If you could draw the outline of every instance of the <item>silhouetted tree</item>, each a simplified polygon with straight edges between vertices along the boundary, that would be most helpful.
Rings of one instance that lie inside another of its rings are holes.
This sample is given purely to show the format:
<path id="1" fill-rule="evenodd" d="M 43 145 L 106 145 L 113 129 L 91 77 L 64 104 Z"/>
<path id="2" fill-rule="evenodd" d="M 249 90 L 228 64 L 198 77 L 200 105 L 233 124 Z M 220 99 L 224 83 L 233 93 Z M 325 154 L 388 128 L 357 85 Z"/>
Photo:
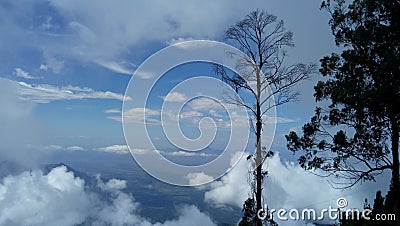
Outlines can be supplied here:
<path id="1" fill-rule="evenodd" d="M 372 209 L 366 198 L 364 208 L 364 209 L 368 209 L 371 211 L 369 216 L 362 216 L 362 212 L 357 212 L 356 214 L 347 216 L 347 219 L 345 214 L 342 214 L 343 218 L 339 220 L 339 225 L 342 226 L 387 226 L 391 225 L 396 226 L 398 225 L 398 219 L 392 219 L 393 215 L 389 216 L 388 214 L 392 214 L 392 205 L 387 205 L 387 203 L 390 203 L 394 200 L 391 200 L 390 191 L 384 198 L 381 191 L 378 191 L 377 190 Z M 386 214 L 384 220 L 382 220 L 383 214 Z M 364 217 L 368 217 L 370 219 L 365 219 Z"/>
<path id="2" fill-rule="evenodd" d="M 258 210 L 256 208 L 255 203 L 253 198 L 248 198 L 243 205 L 243 216 L 240 222 L 239 221 L 239 226 L 252 226 L 257 224 L 257 218 L 258 220 L 257 214 Z M 270 212 L 268 208 L 264 209 L 261 216 L 265 216 L 264 222 L 268 223 L 271 226 L 275 226 L 279 225 L 273 220 L 273 217 Z"/>
<path id="3" fill-rule="evenodd" d="M 310 123 L 305 124 L 302 129 L 302 136 L 298 136 L 293 130 L 287 137 L 288 148 L 294 152 L 302 149 L 304 154 L 299 158 L 299 163 L 306 169 L 321 169 L 328 174 L 347 181 L 340 187 L 350 187 L 361 181 L 372 180 L 385 170 L 390 170 L 392 174 L 391 189 L 393 198 L 392 211 L 399 213 L 399 154 L 400 82 L 400 2 L 392 0 L 356 0 L 350 3 L 344 0 L 322 1 L 321 8 L 326 9 L 331 15 L 330 25 L 337 45 L 343 48 L 342 54 L 333 54 L 322 59 L 320 71 L 325 78 L 314 87 L 316 101 L 320 104 L 316 109 Z"/>
<path id="4" fill-rule="evenodd" d="M 254 225 L 256 224 L 257 215 L 256 217 L 257 212 L 255 204 L 254 199 L 250 198 L 248 198 L 243 205 L 243 210 L 242 208 L 243 214 L 243 215 L 242 219 L 239 224 L 239 226 L 243 226 Z"/>
<path id="5" fill-rule="evenodd" d="M 257 211 L 263 208 L 262 197 L 262 184 L 263 178 L 266 174 L 262 168 L 262 164 L 266 157 L 272 153 L 268 150 L 263 150 L 261 146 L 261 139 L 263 123 L 263 116 L 270 110 L 277 106 L 296 100 L 298 93 L 293 90 L 293 86 L 299 82 L 309 77 L 315 70 L 315 65 L 311 64 L 304 64 L 300 63 L 289 66 L 284 66 L 284 61 L 286 54 L 284 48 L 293 46 L 292 38 L 293 34 L 285 29 L 283 21 L 278 21 L 276 16 L 271 15 L 263 10 L 256 10 L 245 16 L 245 18 L 229 28 L 225 33 L 225 39 L 235 42 L 238 46 L 247 56 L 240 59 L 236 66 L 239 75 L 227 73 L 222 66 L 216 66 L 216 72 L 221 75 L 223 80 L 232 86 L 237 92 L 241 91 L 246 92 L 253 97 L 252 102 L 248 103 L 239 98 L 233 97 L 227 97 L 227 101 L 233 104 L 244 106 L 254 115 L 255 126 L 252 122 L 256 137 L 256 150 L 254 155 L 248 158 L 253 158 L 256 167 L 252 173 L 253 179 L 251 183 L 252 191 L 255 196 L 255 207 Z M 259 226 L 262 225 L 262 221 L 257 218 L 253 221 Z M 248 84 L 252 82 L 255 84 Z"/>

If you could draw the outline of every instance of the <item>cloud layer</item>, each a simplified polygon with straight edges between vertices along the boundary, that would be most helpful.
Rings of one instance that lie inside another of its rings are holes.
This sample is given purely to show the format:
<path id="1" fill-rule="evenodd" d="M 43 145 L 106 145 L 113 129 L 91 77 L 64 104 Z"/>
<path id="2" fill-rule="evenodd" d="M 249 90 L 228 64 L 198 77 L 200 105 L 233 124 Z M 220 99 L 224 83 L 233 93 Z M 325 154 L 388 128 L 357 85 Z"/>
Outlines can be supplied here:
<path id="1" fill-rule="evenodd" d="M 138 214 L 139 203 L 135 202 L 131 194 L 126 193 L 122 191 L 126 186 L 126 181 L 116 179 L 112 179 L 106 182 L 97 177 L 97 192 L 89 190 L 87 185 L 84 179 L 77 177 L 64 166 L 60 166 L 51 170 L 48 174 L 44 174 L 42 171 L 36 170 L 30 172 L 26 171 L 16 176 L 8 176 L 3 179 L 0 184 L 0 208 L 2 212 L 0 216 L 0 225 L 55 225 L 64 226 L 81 224 L 88 225 L 135 225 L 146 226 L 155 225 L 159 226 L 180 225 L 189 225 L 195 222 L 205 226 L 214 224 L 208 216 L 200 212 L 196 206 L 186 206 L 180 210 L 181 216 L 177 219 L 159 223 L 151 224 L 149 220 L 145 219 Z"/>
<path id="2" fill-rule="evenodd" d="M 287 210 L 294 208 L 300 210 L 307 208 L 313 208 L 318 211 L 324 208 L 332 207 L 337 209 L 336 200 L 343 196 L 348 202 L 350 208 L 362 208 L 366 197 L 372 203 L 376 190 L 382 190 L 384 194 L 388 187 L 387 181 L 385 177 L 380 178 L 376 183 L 370 183 L 355 187 L 351 190 L 344 190 L 334 189 L 329 182 L 327 178 L 322 178 L 302 169 L 299 165 L 292 162 L 282 162 L 279 153 L 270 158 L 268 158 L 264 164 L 264 168 L 268 170 L 268 175 L 264 181 L 264 185 L 263 194 L 265 203 L 271 208 L 277 209 L 284 208 Z M 235 168 L 220 180 L 210 184 L 209 189 L 205 194 L 204 198 L 206 202 L 219 206 L 224 205 L 233 205 L 241 208 L 249 193 L 248 176 L 249 164 L 245 158 L 242 158 Z M 306 222 L 289 221 L 281 223 L 285 225 L 305 225 Z M 324 221 L 318 223 L 331 223 L 328 218 Z"/>

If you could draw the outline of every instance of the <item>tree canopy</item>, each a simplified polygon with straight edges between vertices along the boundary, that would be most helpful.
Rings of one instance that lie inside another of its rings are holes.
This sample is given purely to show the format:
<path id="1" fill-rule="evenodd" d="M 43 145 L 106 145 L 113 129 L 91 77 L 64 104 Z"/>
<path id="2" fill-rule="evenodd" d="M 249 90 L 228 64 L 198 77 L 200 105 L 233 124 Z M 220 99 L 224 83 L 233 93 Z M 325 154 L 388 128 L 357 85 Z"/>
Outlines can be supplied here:
<path id="1" fill-rule="evenodd" d="M 356 0 L 348 4 L 346 0 L 322 1 L 321 7 L 329 12 L 332 18 L 329 23 L 337 45 L 344 49 L 340 54 L 334 53 L 321 59 L 320 73 L 324 76 L 323 81 L 319 81 L 315 87 L 314 97 L 318 105 L 310 122 L 304 125 L 300 136 L 293 131 L 286 135 L 289 150 L 294 152 L 304 150 L 299 158 L 299 162 L 304 169 L 320 169 L 328 175 L 332 175 L 338 178 L 339 187 L 350 187 L 359 182 L 373 179 L 385 170 L 390 170 L 392 174 L 392 190 L 395 195 L 393 209 L 398 212 L 399 200 L 399 159 L 398 150 L 399 140 L 400 98 L 400 17 L 400 2 L 391 0 Z"/>

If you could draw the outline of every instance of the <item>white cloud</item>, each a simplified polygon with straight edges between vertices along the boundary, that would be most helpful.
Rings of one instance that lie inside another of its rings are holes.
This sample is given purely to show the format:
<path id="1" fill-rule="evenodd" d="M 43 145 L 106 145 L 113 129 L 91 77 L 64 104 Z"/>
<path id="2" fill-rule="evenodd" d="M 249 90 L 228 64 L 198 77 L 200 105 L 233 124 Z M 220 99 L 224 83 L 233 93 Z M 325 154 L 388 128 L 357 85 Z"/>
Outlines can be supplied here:
<path id="1" fill-rule="evenodd" d="M 90 203 L 95 201 L 84 191 L 84 182 L 81 178 L 76 178 L 71 172 L 67 172 L 66 167 L 60 167 L 52 170 L 49 174 L 45 175 L 40 171 L 24 172 L 17 176 L 11 176 L 5 177 L 0 185 L 0 209 L 2 209 L 2 213 L 0 216 L 0 225 L 71 225 L 78 224 L 84 221 L 88 214 L 88 210 L 92 207 Z"/>
<path id="2" fill-rule="evenodd" d="M 165 101 L 170 102 L 174 102 L 181 103 L 187 100 L 187 98 L 185 94 L 183 93 L 175 92 L 171 92 L 170 94 L 169 92 L 167 96 L 163 96 L 162 99 Z"/>
<path id="3" fill-rule="evenodd" d="M 104 111 L 105 113 L 110 114 L 114 114 L 121 113 L 121 110 L 119 109 L 108 109 Z"/>
<path id="4" fill-rule="evenodd" d="M 179 118 L 184 119 L 190 118 L 191 119 L 195 119 L 196 122 L 198 122 L 201 116 L 202 117 L 203 115 L 204 114 L 196 110 L 190 110 L 184 109 L 186 110 L 181 111 L 179 115 Z"/>
<path id="5" fill-rule="evenodd" d="M 147 226 L 154 225 L 136 213 L 139 203 L 135 202 L 131 194 L 126 193 L 122 191 L 126 186 L 126 181 L 116 179 L 112 179 L 106 182 L 102 181 L 98 175 L 97 180 L 97 187 L 101 189 L 101 194 L 98 193 L 98 189 L 88 188 L 84 179 L 77 177 L 64 166 L 60 166 L 53 169 L 46 175 L 42 171 L 36 170 L 30 172 L 26 171 L 16 176 L 7 176 L 0 183 L 0 208 L 2 212 L 0 216 L 0 225 L 57 225 L 61 226 L 78 225 L 110 225 L 114 226 L 129 225 Z M 197 207 L 193 206 L 184 206 L 180 212 L 181 216 L 177 219 L 153 224 L 159 226 L 170 226 L 175 225 L 179 226 L 190 225 L 194 222 L 206 226 L 214 224 L 207 215 L 199 211 Z M 103 195 L 107 195 L 107 200 L 102 199 Z"/>
<path id="6" fill-rule="evenodd" d="M 85 149 L 83 147 L 77 146 L 68 146 L 70 147 L 66 147 L 65 150 L 68 151 L 82 151 Z"/>
<path id="7" fill-rule="evenodd" d="M 8 81 L 11 83 L 16 83 L 17 92 L 20 99 L 24 101 L 28 101 L 36 103 L 48 103 L 53 101 L 62 100 L 88 99 L 104 99 L 125 100 L 131 100 L 131 97 L 109 91 L 96 91 L 92 89 L 87 87 L 83 87 L 71 86 L 71 85 L 59 87 L 57 86 L 45 84 L 36 85 L 30 84 L 23 82 L 18 82 L 11 80 Z"/>
<path id="8" fill-rule="evenodd" d="M 144 123 L 144 122 L 152 124 L 159 124 L 160 122 L 159 120 L 154 118 L 154 117 L 159 115 L 160 113 L 161 112 L 152 109 L 146 108 L 132 108 L 123 112 L 124 122 L 131 123 Z M 117 121 L 121 121 L 121 117 L 119 116 L 111 116 L 107 118 L 109 118 Z"/>
<path id="9" fill-rule="evenodd" d="M 282 117 L 273 117 L 264 115 L 263 118 L 263 123 L 266 124 L 273 123 L 277 123 L 281 124 L 286 123 L 298 122 L 299 121 L 294 119 Z"/>
<path id="10" fill-rule="evenodd" d="M 227 104 L 222 101 L 218 102 L 218 101 L 211 98 L 204 97 L 200 97 L 192 100 L 188 103 L 189 107 L 194 110 L 211 110 L 211 109 L 219 111 L 224 110 L 222 106 L 222 103 Z"/>
<path id="11" fill-rule="evenodd" d="M 5 119 L 16 119 L 29 116 L 32 110 L 35 108 L 36 104 L 34 103 L 27 103 L 20 100 L 17 91 L 19 85 L 15 82 L 11 80 L 0 78 L 0 88 L 1 92 L 0 99 L 0 118 Z"/>
<path id="12" fill-rule="evenodd" d="M 171 152 L 161 152 L 166 155 L 177 156 L 199 156 L 206 157 L 213 156 L 213 154 L 202 153 L 194 152 L 188 151 L 190 152 L 180 151 L 175 151 Z"/>
<path id="13" fill-rule="evenodd" d="M 84 149 L 83 147 L 75 145 L 73 146 L 64 147 L 60 145 L 52 144 L 48 145 L 44 145 L 37 147 L 41 150 L 48 151 L 79 151 L 83 151 Z"/>
<path id="14" fill-rule="evenodd" d="M 59 145 L 51 144 L 52 145 L 48 145 L 41 147 L 41 149 L 46 150 L 55 151 L 59 150 L 63 150 L 64 149 L 63 147 Z"/>
<path id="15" fill-rule="evenodd" d="M 136 75 L 143 79 L 150 79 L 156 76 L 155 73 L 151 72 L 141 71 L 136 71 L 134 75 Z"/>
<path id="16" fill-rule="evenodd" d="M 133 148 L 132 150 L 131 148 L 131 153 L 134 154 L 142 155 L 147 154 L 152 151 L 153 152 L 160 152 L 157 150 L 151 150 L 143 149 Z"/>
<path id="17" fill-rule="evenodd" d="M 140 155 L 147 154 L 150 152 L 161 152 L 157 150 L 141 149 L 137 148 L 133 148 L 129 149 L 128 145 L 124 145 L 114 144 L 116 145 L 112 145 L 104 147 L 94 149 L 94 150 L 118 154 L 127 154 L 131 153 Z"/>
<path id="18" fill-rule="evenodd" d="M 48 66 L 43 64 L 40 64 L 39 70 L 40 69 L 46 71 L 48 70 Z"/>
<path id="19" fill-rule="evenodd" d="M 294 208 L 300 210 L 307 208 L 313 208 L 319 211 L 323 208 L 327 208 L 330 206 L 337 209 L 336 200 L 340 197 L 346 197 L 350 208 L 362 208 L 365 197 L 371 202 L 377 190 L 382 190 L 382 185 L 380 182 L 372 183 L 354 187 L 351 191 L 345 190 L 334 189 L 326 178 L 322 178 L 302 169 L 299 165 L 292 162 L 286 162 L 282 163 L 279 153 L 277 153 L 272 158 L 268 158 L 264 164 L 264 169 L 268 170 L 268 175 L 264 181 L 263 197 L 270 208 L 279 209 L 281 208 L 290 209 Z M 249 186 L 247 182 L 248 176 L 249 162 L 243 157 L 238 164 L 226 175 L 219 180 L 214 182 L 209 185 L 209 191 L 206 192 L 204 197 L 205 201 L 216 205 L 234 205 L 241 208 L 244 202 L 248 198 Z M 287 222 L 296 225 L 302 225 L 306 222 Z M 329 219 L 326 221 L 319 223 L 329 223 Z M 383 190 L 388 190 L 386 184 Z"/>
<path id="20" fill-rule="evenodd" d="M 61 71 L 64 67 L 64 62 L 63 60 L 59 60 L 54 56 L 45 52 L 44 57 L 46 61 L 46 64 L 42 64 L 41 63 L 40 69 L 45 70 L 51 69 L 55 74 L 57 74 L 61 72 Z M 41 66 L 43 65 L 43 67 Z"/>
<path id="21" fill-rule="evenodd" d="M 205 214 L 199 211 L 197 207 L 192 205 L 190 206 L 184 206 L 182 207 L 180 212 L 181 216 L 176 220 L 167 221 L 164 223 L 157 223 L 153 226 L 184 226 L 196 224 L 196 225 L 209 226 L 213 226 L 215 225 L 209 217 Z"/>
<path id="22" fill-rule="evenodd" d="M 194 173 L 189 173 L 186 177 L 189 181 L 189 185 L 195 186 L 193 185 L 199 185 L 212 181 L 214 178 L 212 176 L 208 175 L 203 172 L 198 172 Z"/>
<path id="23" fill-rule="evenodd" d="M 172 45 L 183 42 L 190 41 L 194 40 L 194 39 L 190 37 L 188 38 L 178 37 L 180 38 L 171 38 L 170 40 L 166 41 L 167 46 L 168 45 Z"/>
<path id="24" fill-rule="evenodd" d="M 106 61 L 99 60 L 99 61 L 95 62 L 102 66 L 110 70 L 121 74 L 132 75 L 134 70 L 131 68 L 129 68 L 124 65 L 123 64 L 111 61 Z"/>
<path id="25" fill-rule="evenodd" d="M 27 79 L 39 79 L 42 77 L 36 77 L 32 75 L 31 75 L 27 72 L 20 68 L 15 68 L 15 70 L 14 74 L 18 77 L 24 78 Z"/>
<path id="26" fill-rule="evenodd" d="M 97 150 L 107 152 L 118 154 L 127 154 L 129 153 L 129 149 L 127 145 L 113 145 L 109 146 L 96 149 Z"/>
<path id="27" fill-rule="evenodd" d="M 203 3 L 187 3 L 179 1 L 160 2 L 150 3 L 146 1 L 124 1 L 124 4 L 116 5 L 106 1 L 89 1 L 84 4 L 77 1 L 52 1 L 49 3 L 56 8 L 66 23 L 69 23 L 68 35 L 72 36 L 70 43 L 71 48 L 64 50 L 80 57 L 94 61 L 116 58 L 129 52 L 130 48 L 152 42 L 178 41 L 173 37 L 188 37 L 188 35 L 194 38 L 218 38 L 223 32 L 226 27 L 240 15 L 241 17 L 250 10 L 258 7 L 253 4 L 245 7 L 239 2 L 224 1 L 216 3 L 215 2 Z M 213 4 L 211 8 L 205 5 Z M 49 52 L 55 52 L 54 50 L 48 49 Z M 79 2 L 80 6 L 76 7 Z"/>
<path id="28" fill-rule="evenodd" d="M 249 184 L 247 183 L 248 171 L 248 166 L 249 164 L 245 158 L 242 158 L 234 168 L 227 174 L 217 181 L 213 182 L 209 185 L 211 189 L 205 193 L 204 197 L 205 201 L 214 204 L 218 206 L 227 204 L 242 207 L 244 201 L 248 198 L 249 190 Z M 237 155 L 233 155 L 232 159 L 237 159 Z"/>
<path id="29" fill-rule="evenodd" d="M 105 183 L 101 180 L 100 175 L 96 175 L 97 181 L 99 187 L 104 190 L 109 191 L 121 190 L 126 188 L 126 181 L 124 180 L 115 179 L 111 179 L 106 183 Z"/>

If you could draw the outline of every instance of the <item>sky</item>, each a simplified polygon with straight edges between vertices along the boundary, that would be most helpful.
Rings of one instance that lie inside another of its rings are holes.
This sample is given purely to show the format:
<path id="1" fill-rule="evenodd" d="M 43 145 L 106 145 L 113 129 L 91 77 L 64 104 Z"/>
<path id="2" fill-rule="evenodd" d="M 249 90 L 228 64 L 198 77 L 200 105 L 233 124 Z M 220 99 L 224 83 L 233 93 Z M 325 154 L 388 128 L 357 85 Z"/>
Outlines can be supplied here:
<path id="1" fill-rule="evenodd" d="M 130 151 L 138 158 L 152 151 L 179 163 L 179 157 L 194 157 L 190 161 L 186 160 L 181 164 L 188 164 L 192 161 L 199 165 L 217 158 L 221 151 L 230 141 L 225 122 L 246 126 L 246 121 L 236 107 L 223 104 L 217 95 L 213 100 L 209 95 L 222 85 L 211 86 L 206 80 L 190 80 L 197 76 L 214 76 L 208 63 L 188 63 L 169 69 L 155 85 L 144 107 L 137 104 L 145 99 L 140 86 L 155 77 L 140 66 L 158 50 L 180 42 L 200 39 L 222 42 L 225 30 L 254 9 L 263 9 L 283 20 L 286 28 L 294 33 L 295 47 L 288 49 L 287 64 L 302 62 L 318 63 L 320 58 L 338 50 L 329 29 L 327 13 L 319 10 L 320 0 L 298 1 L 280 0 L 254 1 L 245 4 L 240 1 L 211 1 L 193 2 L 169 1 L 130 1 L 26 0 L 5 0 L 0 2 L 0 158 L 35 167 L 56 152 L 98 151 L 126 155 Z M 296 157 L 287 151 L 284 135 L 291 130 L 299 131 L 304 123 L 308 122 L 314 111 L 313 85 L 321 78 L 316 73 L 311 79 L 303 82 L 296 87 L 300 92 L 299 101 L 278 108 L 272 116 L 276 121 L 275 135 L 265 133 L 271 141 L 271 149 L 278 154 L 267 163 L 277 171 L 271 170 L 271 182 L 265 185 L 271 190 L 281 191 L 284 197 L 270 201 L 275 205 L 304 206 L 318 202 L 315 197 L 324 197 L 319 184 L 329 191 L 330 200 L 343 193 L 329 188 L 329 183 L 304 172 L 295 163 Z M 16 186 L 47 187 L 49 197 L 55 193 L 54 187 L 71 195 L 73 201 L 77 197 L 86 197 L 84 216 L 72 210 L 71 222 L 66 221 L 59 225 L 68 225 L 96 216 L 110 208 L 116 210 L 115 215 L 120 214 L 119 209 L 91 199 L 95 196 L 85 193 L 80 180 L 62 167 L 55 169 L 48 174 L 38 171 L 33 172 L 37 180 L 31 182 L 26 174 L 11 177 L 0 184 L 0 197 L 4 196 L 9 201 L 26 191 L 15 189 L 12 194 L 1 192 Z M 232 204 L 240 207 L 248 192 L 241 182 L 245 177 L 234 167 L 225 177 L 202 188 L 207 190 L 204 200 L 211 205 Z M 202 152 L 181 151 L 187 146 L 183 141 L 178 147 L 170 144 L 182 141 L 179 130 L 169 130 L 165 136 L 161 123 L 162 116 L 169 124 L 164 127 L 168 130 L 176 119 L 178 109 L 180 114 L 180 131 L 192 141 L 202 135 L 213 135 L 212 130 L 216 129 L 216 138 L 207 149 L 201 148 Z M 303 193 L 305 188 L 294 188 L 298 183 L 288 183 L 291 174 L 308 180 L 317 194 L 312 201 L 306 201 L 307 197 L 293 202 L 296 193 Z M 131 196 L 120 191 L 122 186 L 110 191 L 115 199 L 115 205 L 128 205 L 130 220 L 145 225 L 150 223 L 134 214 L 136 204 L 132 196 L 127 203 L 116 203 L 125 196 Z M 197 172 L 186 173 L 185 182 L 174 180 L 175 184 L 200 184 L 218 178 L 220 171 L 212 175 Z M 185 224 L 189 215 L 196 216 L 207 225 L 211 220 L 195 207 L 189 205 L 175 222 L 163 222 L 167 225 Z M 245 169 L 245 164 L 233 150 L 225 158 L 230 168 L 236 164 L 238 169 Z M 146 134 L 138 130 L 143 128 L 143 112 L 146 112 L 147 131 L 156 146 L 150 148 L 145 145 Z M 96 201 L 101 207 L 98 213 L 86 212 Z M 249 143 L 243 145 L 247 151 L 252 149 L 252 137 Z M 241 127 L 239 137 L 245 137 L 248 131 Z M 163 107 L 170 110 L 161 115 L 159 110 Z M 50 215 L 47 221 L 52 221 L 59 217 Z M 376 185 L 371 185 L 369 196 L 373 193 Z M 127 125 L 122 125 L 122 111 Z M 110 217 L 103 222 L 113 222 L 114 218 Z M 76 204 L 72 203 L 67 208 L 74 209 Z M 363 196 L 353 202 L 359 203 Z M 143 158 L 148 163 L 154 160 Z M 235 198 L 235 194 L 240 194 L 240 199 Z M 189 99 L 196 95 L 201 98 Z M 124 138 L 124 129 L 128 136 Z"/>
<path id="2" fill-rule="evenodd" d="M 86 149 L 93 149 L 124 144 L 121 127 L 118 116 L 122 108 L 122 102 L 124 93 L 132 74 L 143 61 L 158 50 L 180 40 L 203 39 L 223 41 L 223 32 L 231 25 L 255 8 L 264 8 L 284 20 L 287 29 L 293 31 L 296 46 L 289 51 L 288 63 L 297 62 L 317 62 L 320 57 L 329 53 L 334 46 L 327 24 L 327 15 L 318 9 L 319 1 L 308 1 L 304 3 L 285 3 L 278 1 L 255 1 L 251 4 L 244 5 L 239 2 L 199 3 L 157 2 L 149 3 L 142 1 L 132 3 L 128 1 L 116 4 L 88 1 L 84 3 L 71 1 L 1 1 L 1 27 L 5 32 L 1 32 L 0 58 L 1 62 L 0 74 L 3 93 L 1 116 L 16 129 L 16 123 L 23 127 L 27 123 L 40 124 L 26 126 L 36 131 L 33 137 L 31 131 L 15 131 L 21 136 L 26 136 L 27 144 L 42 145 L 79 146 Z M 306 121 L 312 110 L 306 106 L 312 106 L 311 90 L 303 93 L 305 101 L 279 109 L 279 115 L 287 123 L 278 128 L 283 135 L 290 126 L 296 126 L 299 122 Z M 313 83 L 305 82 L 299 86 L 313 87 Z M 7 128 L 2 133 L 12 135 Z M 164 96 L 160 89 L 156 96 Z"/>

